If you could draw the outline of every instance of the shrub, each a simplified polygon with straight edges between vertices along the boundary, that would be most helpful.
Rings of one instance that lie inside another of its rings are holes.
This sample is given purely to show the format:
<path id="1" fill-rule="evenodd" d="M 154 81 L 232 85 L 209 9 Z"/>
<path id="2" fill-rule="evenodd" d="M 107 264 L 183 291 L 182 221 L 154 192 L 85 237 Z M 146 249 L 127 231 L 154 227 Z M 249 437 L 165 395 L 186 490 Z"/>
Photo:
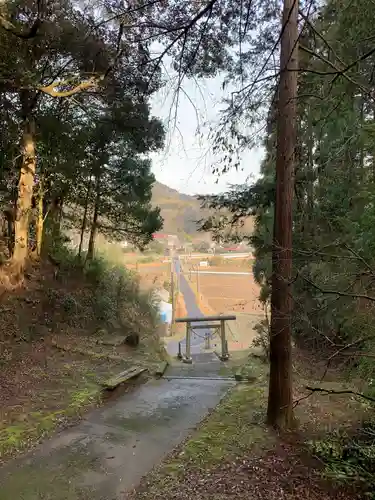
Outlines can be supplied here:
<path id="1" fill-rule="evenodd" d="M 152 293 L 144 292 L 140 290 L 138 274 L 122 266 L 112 262 L 102 257 L 98 257 L 89 262 L 85 270 L 86 275 L 95 285 L 95 293 L 93 299 L 93 307 L 96 319 L 100 322 L 105 324 L 109 327 L 108 330 L 117 331 L 120 327 L 122 334 L 130 334 L 134 333 L 141 334 L 148 332 L 152 332 L 156 325 L 157 321 L 157 309 L 155 303 L 155 299 Z"/>
<path id="2" fill-rule="evenodd" d="M 99 253 L 83 267 L 82 263 L 72 251 L 62 246 L 55 249 L 54 256 L 65 269 L 76 269 L 79 265 L 80 272 L 86 279 L 86 286 L 93 287 L 93 294 L 77 298 L 70 293 L 62 297 L 60 290 L 52 290 L 48 295 L 48 307 L 60 305 L 66 314 L 70 314 L 73 321 L 83 306 L 89 307 L 92 311 L 96 320 L 95 331 L 103 327 L 106 331 L 115 333 L 121 331 L 122 335 L 137 334 L 144 337 L 148 333 L 150 340 L 155 332 L 158 319 L 157 302 L 153 293 L 143 292 L 140 288 L 138 274 L 124 267 L 123 260 L 118 260 L 118 254 L 114 245 L 108 247 L 105 252 Z M 85 311 L 87 317 L 91 316 L 90 311 Z"/>
<path id="3" fill-rule="evenodd" d="M 151 256 L 147 256 L 143 257 L 140 259 L 139 260 L 140 263 L 151 263 L 155 261 L 156 260 L 155 257 L 154 257 L 150 255 Z"/>
<path id="4" fill-rule="evenodd" d="M 370 499 L 375 499 L 375 421 L 371 421 L 364 423 L 361 429 L 355 434 L 351 436 L 346 432 L 335 432 L 323 440 L 311 441 L 309 445 L 314 454 L 325 463 L 324 475 L 333 479 L 339 483 L 349 484 L 354 483 L 363 486 L 366 493 L 366 497 Z"/>
<path id="5" fill-rule="evenodd" d="M 96 257 L 87 263 L 84 269 L 85 274 L 89 280 L 95 283 L 99 283 L 103 279 L 106 272 L 106 264 L 104 258 L 100 257 Z"/>
<path id="6" fill-rule="evenodd" d="M 252 343 L 254 347 L 260 347 L 267 360 L 269 357 L 269 325 L 267 320 L 263 320 L 255 325 L 254 329 L 257 333 Z"/>
<path id="7" fill-rule="evenodd" d="M 115 305 L 111 299 L 111 297 L 107 295 L 98 294 L 95 299 L 94 309 L 97 320 L 101 322 L 109 322 L 116 313 L 116 309 Z"/>
<path id="8" fill-rule="evenodd" d="M 171 288 L 171 284 L 170 280 L 165 280 L 163 283 L 163 288 L 168 291 L 170 292 Z"/>
<path id="9" fill-rule="evenodd" d="M 79 304 L 76 299 L 72 296 L 71 295 L 67 295 L 63 298 L 62 302 L 62 306 L 65 312 L 68 313 L 77 313 L 79 309 Z"/>
<path id="10" fill-rule="evenodd" d="M 225 261 L 223 257 L 219 256 L 215 256 L 209 259 L 209 265 L 212 266 L 221 266 L 223 265 Z"/>

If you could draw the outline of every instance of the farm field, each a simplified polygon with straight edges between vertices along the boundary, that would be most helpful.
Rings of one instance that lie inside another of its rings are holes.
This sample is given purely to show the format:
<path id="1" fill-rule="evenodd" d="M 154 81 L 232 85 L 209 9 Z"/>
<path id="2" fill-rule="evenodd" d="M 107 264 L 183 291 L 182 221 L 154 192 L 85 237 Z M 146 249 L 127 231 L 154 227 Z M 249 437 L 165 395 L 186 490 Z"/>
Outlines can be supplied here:
<path id="1" fill-rule="evenodd" d="M 236 321 L 227 321 L 227 330 L 228 348 L 230 352 L 247 350 L 252 347 L 252 343 L 256 335 L 254 327 L 265 317 L 263 307 L 258 299 L 259 293 L 259 287 L 255 282 L 252 274 L 240 275 L 214 274 L 199 274 L 197 283 L 196 265 L 189 274 L 190 264 L 184 266 L 185 272 L 192 288 L 196 293 L 199 288 L 200 304 L 206 314 L 236 314 Z M 203 271 L 220 272 L 251 272 L 251 265 L 248 259 L 231 264 L 226 262 L 216 266 L 211 266 L 199 269 Z"/>
<path id="2" fill-rule="evenodd" d="M 142 288 L 146 289 L 155 288 L 164 288 L 169 289 L 170 283 L 170 263 L 164 263 L 161 261 L 157 261 L 157 262 L 128 265 L 127 264 L 127 268 L 135 271 L 139 274 Z"/>
<path id="3" fill-rule="evenodd" d="M 259 293 L 259 286 L 256 284 L 252 275 L 231 275 L 209 274 L 199 274 L 199 291 L 205 298 L 211 307 L 218 313 L 239 312 L 258 315 L 261 315 L 263 311 L 262 306 L 258 299 Z M 231 271 L 238 272 L 246 269 L 242 269 L 232 266 L 217 266 L 207 268 L 207 271 L 224 271 L 226 272 Z M 192 286 L 196 288 L 197 284 L 196 282 L 197 278 L 196 273 L 192 272 L 191 277 Z"/>

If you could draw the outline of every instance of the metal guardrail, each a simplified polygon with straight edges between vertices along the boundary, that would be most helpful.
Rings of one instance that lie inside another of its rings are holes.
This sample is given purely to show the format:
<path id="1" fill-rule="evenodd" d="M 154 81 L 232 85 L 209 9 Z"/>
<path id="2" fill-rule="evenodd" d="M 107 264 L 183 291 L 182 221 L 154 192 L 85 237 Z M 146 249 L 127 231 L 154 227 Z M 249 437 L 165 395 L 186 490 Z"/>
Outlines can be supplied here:
<path id="1" fill-rule="evenodd" d="M 194 322 L 215 321 L 220 321 L 225 320 L 223 321 L 232 320 L 236 320 L 236 316 L 234 315 L 216 315 L 218 316 L 191 317 L 187 317 L 177 318 L 176 317 L 175 322 L 182 323 Z"/>
<path id="2" fill-rule="evenodd" d="M 221 346 L 221 354 L 220 358 L 223 362 L 229 359 L 228 344 L 226 338 L 226 332 L 225 321 L 236 320 L 236 315 L 219 315 L 217 316 L 191 317 L 176 318 L 175 323 L 186 323 L 186 349 L 185 356 L 182 355 L 181 350 L 181 342 L 179 345 L 179 350 L 178 357 L 186 363 L 192 363 L 191 350 L 191 332 L 195 329 L 210 329 L 214 328 L 220 330 Z M 209 335 L 206 335 L 206 348 L 209 348 Z M 203 323 L 195 326 L 191 324 L 196 322 Z M 211 323 L 216 321 L 219 323 Z M 204 324 L 206 322 L 209 324 Z"/>

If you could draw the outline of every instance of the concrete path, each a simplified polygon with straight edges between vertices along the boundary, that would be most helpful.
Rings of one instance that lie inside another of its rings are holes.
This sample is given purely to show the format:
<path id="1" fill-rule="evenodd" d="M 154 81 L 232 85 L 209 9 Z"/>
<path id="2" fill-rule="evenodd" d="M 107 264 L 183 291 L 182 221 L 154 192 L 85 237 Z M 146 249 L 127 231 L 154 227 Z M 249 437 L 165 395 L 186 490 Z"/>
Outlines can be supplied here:
<path id="1" fill-rule="evenodd" d="M 24 458 L 16 460 L 0 470 L 0 500 L 126 500 L 126 492 L 137 485 L 142 476 L 146 474 L 182 441 L 186 438 L 212 408 L 216 406 L 229 388 L 234 385 L 234 381 L 220 376 L 221 364 L 213 353 L 201 353 L 202 338 L 194 337 L 193 366 L 177 362 L 167 370 L 165 378 L 151 381 L 102 408 L 95 410 L 78 425 L 60 433 Z M 181 276 L 181 288 L 186 300 L 189 314 L 201 315 L 195 301 L 195 296 L 188 285 Z"/>
<path id="2" fill-rule="evenodd" d="M 171 371 L 171 378 L 151 381 L 135 391 L 124 396 L 118 401 L 106 407 L 95 411 L 79 425 L 63 432 L 43 445 L 34 453 L 0 470 L 0 500 L 124 500 L 126 491 L 137 485 L 142 476 L 148 472 L 181 442 L 185 439 L 210 410 L 216 406 L 229 387 L 233 385 L 233 381 L 218 378 L 204 379 L 200 378 L 174 379 Z"/>

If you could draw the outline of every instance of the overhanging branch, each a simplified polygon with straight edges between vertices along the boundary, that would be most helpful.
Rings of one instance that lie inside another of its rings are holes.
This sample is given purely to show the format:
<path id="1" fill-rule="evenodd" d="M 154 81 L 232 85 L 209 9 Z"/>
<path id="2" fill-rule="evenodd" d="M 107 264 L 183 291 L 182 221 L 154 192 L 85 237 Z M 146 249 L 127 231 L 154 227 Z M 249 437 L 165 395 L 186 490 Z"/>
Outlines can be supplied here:
<path id="1" fill-rule="evenodd" d="M 360 298 L 375 302 L 375 297 L 364 294 L 356 294 L 352 293 L 342 292 L 335 290 L 326 290 L 322 288 L 307 278 L 306 277 L 302 277 L 302 278 L 305 282 L 309 284 L 319 291 L 324 294 L 328 294 L 340 296 L 345 297 L 356 298 Z"/>
<path id="2" fill-rule="evenodd" d="M 56 90 L 62 87 L 70 86 L 70 82 L 64 81 L 54 82 L 49 85 L 45 86 L 38 87 L 39 91 L 49 95 L 52 97 L 60 98 L 69 97 L 76 94 L 89 89 L 95 89 L 102 77 L 92 77 L 87 80 L 81 82 L 68 90 Z"/>
<path id="3" fill-rule="evenodd" d="M 306 386 L 306 390 L 310 391 L 310 395 L 315 392 L 320 392 L 329 395 L 346 395 L 344 394 L 353 395 L 359 397 L 372 402 L 375 402 L 375 398 L 373 398 L 362 393 L 357 392 L 352 390 L 343 390 L 339 391 L 326 389 L 323 388 Z"/>

